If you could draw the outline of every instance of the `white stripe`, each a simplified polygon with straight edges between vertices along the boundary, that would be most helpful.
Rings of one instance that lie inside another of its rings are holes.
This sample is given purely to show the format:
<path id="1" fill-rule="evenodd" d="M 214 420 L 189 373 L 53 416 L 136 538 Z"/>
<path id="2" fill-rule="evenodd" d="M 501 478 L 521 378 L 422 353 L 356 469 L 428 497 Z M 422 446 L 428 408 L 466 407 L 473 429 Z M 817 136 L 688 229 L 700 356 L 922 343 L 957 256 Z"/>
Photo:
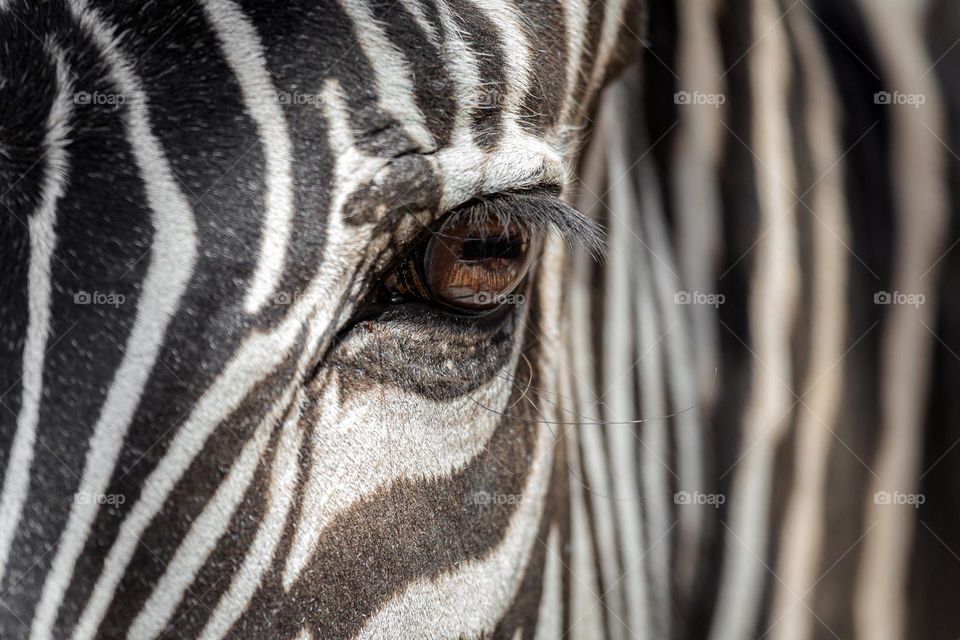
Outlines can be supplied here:
<path id="1" fill-rule="evenodd" d="M 663 317 L 661 325 L 654 335 L 654 340 L 662 338 L 666 363 L 663 367 L 649 370 L 644 367 L 643 390 L 659 386 L 666 370 L 673 411 L 678 413 L 671 420 L 675 441 L 676 471 L 679 491 L 702 492 L 707 490 L 704 475 L 703 426 L 701 418 L 705 409 L 697 405 L 699 399 L 696 392 L 695 363 L 690 347 L 692 341 L 687 321 L 681 310 L 691 308 L 678 306 L 675 299 L 680 284 L 668 265 L 676 265 L 677 261 L 670 243 L 653 162 L 648 160 L 643 162 L 644 178 L 641 188 L 645 203 L 643 208 L 648 234 L 647 241 L 650 248 L 650 258 L 638 277 L 646 270 L 651 273 L 659 310 Z M 706 509 L 687 504 L 679 509 L 678 554 L 684 560 L 672 577 L 673 584 L 683 589 L 692 587 L 699 561 Z M 669 411 L 661 398 L 656 400 L 644 398 L 642 404 L 646 416 L 663 416 Z M 662 421 L 643 425 L 644 431 L 652 428 L 657 431 Z M 662 460 L 656 462 L 658 469 L 670 464 L 664 453 Z M 691 305 L 695 308 L 708 305 Z M 711 291 L 705 288 L 698 291 Z"/>
<path id="2" fill-rule="evenodd" d="M 276 360 L 284 355 L 291 344 L 284 345 L 279 339 L 288 338 L 292 344 L 294 337 L 280 330 L 278 337 L 272 334 L 260 335 L 248 340 L 227 367 L 224 373 L 199 401 L 188 419 L 178 430 L 166 454 L 144 482 L 140 497 L 122 524 L 118 536 L 105 561 L 103 569 L 74 633 L 74 640 L 92 638 L 102 619 L 144 531 L 160 510 L 170 493 L 201 450 L 215 428 L 221 424 L 249 393 L 255 383 L 270 373 Z M 281 412 L 290 402 L 290 395 L 288 391 L 277 402 L 261 423 L 272 423 L 278 420 Z"/>
<path id="3" fill-rule="evenodd" d="M 625 26 L 624 18 L 627 4 L 626 0 L 611 0 L 603 4 L 604 14 L 599 43 L 595 43 L 597 47 L 588 84 L 581 103 L 581 110 L 586 108 L 602 89 L 601 84 L 605 77 L 619 38 L 621 27 Z M 595 7 L 595 2 L 590 4 Z"/>
<path id="4" fill-rule="evenodd" d="M 751 448 L 737 466 L 730 496 L 730 529 L 725 532 L 727 542 L 720 593 L 710 636 L 712 640 L 740 639 L 751 635 L 757 622 L 765 580 L 769 577 L 764 564 L 768 540 L 768 514 L 775 449 L 789 423 L 791 371 L 790 347 L 791 327 L 795 314 L 798 282 L 794 212 L 792 148 L 786 98 L 791 77 L 784 30 L 774 0 L 761 0 L 756 4 L 751 32 L 765 34 L 752 51 L 749 59 L 756 115 L 752 124 L 755 144 L 758 199 L 761 211 L 759 229 L 769 229 L 766 237 L 756 247 L 758 267 L 753 274 L 749 307 L 752 347 L 754 353 L 752 379 L 744 418 L 743 449 Z"/>
<path id="5" fill-rule="evenodd" d="M 502 420 L 513 385 L 510 376 L 517 366 L 519 352 L 515 352 L 506 366 L 478 390 L 455 400 L 436 402 L 397 390 L 396 397 L 385 403 L 383 388 L 375 388 L 369 393 L 350 390 L 350 379 L 342 381 L 335 373 L 322 393 L 315 431 L 311 444 L 313 461 L 304 491 L 298 523 L 283 574 L 284 587 L 289 589 L 307 565 L 324 530 L 339 513 L 362 498 L 402 480 L 427 480 L 445 477 L 457 472 L 483 451 Z M 348 390 L 345 398 L 339 398 L 341 385 Z M 358 341 L 365 342 L 365 336 L 357 336 Z M 348 342 L 343 348 L 354 349 Z"/>
<path id="6" fill-rule="evenodd" d="M 269 492 L 269 502 L 267 510 L 259 525 L 254 541 L 246 551 L 243 563 L 232 579 L 228 591 L 224 594 L 211 614 L 201 636 L 205 640 L 224 638 L 245 610 L 260 584 L 264 574 L 272 564 L 273 557 L 282 535 L 295 492 L 299 468 L 299 455 L 303 441 L 303 429 L 299 427 L 300 411 L 293 411 L 281 427 L 280 441 L 275 455 Z"/>
<path id="7" fill-rule="evenodd" d="M 809 410 L 800 411 L 797 417 L 797 449 L 795 458 L 793 486 L 783 522 L 777 564 L 774 569 L 778 577 L 771 613 L 773 631 L 770 636 L 777 640 L 801 640 L 812 636 L 817 623 L 813 616 L 814 588 L 822 570 L 825 527 L 824 506 L 827 502 L 827 468 L 833 437 L 830 431 L 836 423 L 841 400 L 843 368 L 837 362 L 843 355 L 847 298 L 847 235 L 844 165 L 835 163 L 842 156 L 838 101 L 829 66 L 811 17 L 806 11 L 793 11 L 788 17 L 793 26 L 801 63 L 805 72 L 806 116 L 814 178 L 819 179 L 810 203 L 819 221 L 812 221 L 812 278 L 811 307 L 806 313 L 810 319 L 811 345 L 809 371 L 801 389 Z"/>
<path id="8" fill-rule="evenodd" d="M 580 459 L 579 448 L 580 430 L 591 428 L 597 429 L 595 425 L 585 426 L 577 425 L 568 431 L 567 444 L 567 455 L 571 472 L 569 480 L 571 506 L 570 573 L 571 577 L 569 609 L 570 628 L 569 633 L 573 640 L 587 640 L 600 637 L 603 633 L 602 608 L 599 603 L 602 593 L 598 589 L 598 567 L 594 557 L 593 539 L 591 535 L 584 496 L 585 487 L 583 487 L 584 471 Z"/>
<path id="9" fill-rule="evenodd" d="M 888 105 L 891 129 L 890 165 L 895 208 L 896 242 L 892 289 L 899 292 L 925 296 L 925 303 L 916 308 L 905 304 L 888 306 L 880 354 L 880 411 L 882 430 L 873 470 L 876 476 L 865 496 L 864 526 L 877 525 L 864 540 L 854 596 L 854 619 L 857 636 L 880 640 L 908 637 L 909 569 L 917 510 L 907 505 L 876 504 L 873 494 L 878 491 L 916 493 L 923 451 L 924 422 L 935 338 L 928 329 L 936 326 L 938 268 L 930 268 L 942 253 L 948 220 L 947 150 L 943 145 L 948 131 L 936 72 L 926 73 L 932 66 L 925 39 L 929 2 L 904 3 L 887 0 L 860 1 L 873 42 L 887 43 L 876 50 L 890 84 L 886 91 L 925 96 L 924 105 Z"/>
<path id="10" fill-rule="evenodd" d="M 678 109 L 679 124 L 676 135 L 676 143 L 670 177 L 677 215 L 678 239 L 678 258 L 685 286 L 694 291 L 715 293 L 717 264 L 722 236 L 720 228 L 720 192 L 718 175 L 723 142 L 723 107 L 681 105 Z M 713 0 L 681 0 L 679 16 L 681 37 L 678 55 L 678 68 L 684 90 L 706 94 L 721 94 L 725 88 L 719 79 L 723 72 L 719 64 L 722 59 L 715 17 L 716 5 Z M 718 386 L 716 372 L 718 360 L 717 337 L 717 310 L 709 305 L 693 305 L 686 308 L 693 325 L 693 352 L 698 396 L 704 415 L 709 415 Z"/>
<path id="11" fill-rule="evenodd" d="M 129 628 L 127 635 L 128 640 L 143 640 L 156 637 L 162 633 L 181 601 L 184 594 L 227 529 L 236 509 L 241 503 L 250 485 L 261 458 L 270 439 L 273 423 L 263 422 L 244 446 L 237 461 L 233 464 L 228 474 L 202 512 L 194 521 L 144 606 Z"/>
<path id="12" fill-rule="evenodd" d="M 528 38 L 521 26 L 521 19 L 515 5 L 505 0 L 470 0 L 495 25 L 503 52 L 504 69 L 506 78 L 502 88 L 507 92 L 499 106 L 503 113 L 506 125 L 515 124 L 521 101 L 529 86 L 531 71 L 530 67 Z"/>
<path id="13" fill-rule="evenodd" d="M 572 359 L 576 373 L 578 409 L 585 421 L 576 427 L 583 449 L 584 491 L 590 491 L 599 558 L 599 571 L 602 582 L 601 588 L 609 610 L 616 612 L 624 611 L 623 593 L 619 581 L 621 573 L 618 563 L 617 524 L 614 519 L 612 490 L 608 480 L 609 466 L 606 449 L 599 424 L 599 401 L 597 383 L 594 377 L 594 358 L 601 356 L 594 353 L 590 341 L 593 330 L 601 330 L 591 324 L 587 261 L 589 259 L 582 250 L 577 253 L 573 270 L 574 286 L 571 291 Z M 605 125 L 599 125 L 584 165 L 597 171 L 585 172 L 585 182 L 594 193 L 603 189 L 600 167 L 605 155 Z M 616 624 L 610 626 L 611 638 L 615 640 L 624 637 L 624 625 Z M 583 202 L 580 206 L 588 216 L 594 211 Z M 613 114 L 606 108 L 602 114 L 603 122 Z M 611 254 L 609 259 L 622 258 L 622 254 Z"/>
<path id="14" fill-rule="evenodd" d="M 301 373 L 313 355 L 321 349 L 320 338 L 330 339 L 328 327 L 349 290 L 350 283 L 345 274 L 351 265 L 336 257 L 351 254 L 368 244 L 368 236 L 353 229 L 348 234 L 342 216 L 342 206 L 331 208 L 327 226 L 329 258 L 322 263 L 318 274 L 275 329 L 267 333 L 254 333 L 246 339 L 217 379 L 197 402 L 187 420 L 180 426 L 165 455 L 144 482 L 138 501 L 131 508 L 105 561 L 103 569 L 74 634 L 76 640 L 92 637 L 100 623 L 145 529 L 160 510 L 168 496 L 213 432 L 240 404 L 257 384 L 284 362 L 307 323 L 307 343 L 297 354 L 297 371 Z M 293 397 L 289 388 L 282 393 L 262 422 L 277 421 Z M 324 105 L 337 104 L 335 85 L 331 80 L 324 95 Z M 346 197 L 337 186 L 331 200 L 342 203 Z M 300 380 L 295 374 L 290 380 Z M 337 153 L 338 161 L 344 157 Z"/>
<path id="15" fill-rule="evenodd" d="M 373 15 L 365 0 L 340 0 L 340 4 L 353 23 L 353 28 L 361 49 L 370 63 L 381 109 L 397 118 L 421 152 L 435 150 L 435 142 L 426 125 L 423 115 L 415 101 L 412 81 L 413 73 L 404 55 L 392 43 Z"/>
<path id="16" fill-rule="evenodd" d="M 667 534 L 672 527 L 670 508 L 669 474 L 674 474 L 668 454 L 667 420 L 655 419 L 632 428 L 639 431 L 643 496 L 647 540 L 660 540 L 656 553 L 649 554 L 648 559 L 654 627 L 656 637 L 670 638 L 671 608 L 671 541 Z M 640 406 L 646 416 L 656 417 L 668 414 L 665 396 L 665 343 L 675 331 L 674 340 L 681 335 L 682 328 L 665 324 L 658 315 L 658 306 L 665 313 L 674 309 L 672 293 L 668 293 L 670 303 L 664 304 L 656 298 L 661 294 L 657 276 L 662 280 L 665 268 L 660 261 L 666 259 L 664 242 L 656 243 L 646 234 L 649 250 L 637 245 L 634 254 L 639 257 L 633 261 L 636 318 L 632 329 L 638 337 L 637 353 L 640 359 L 636 364 L 640 391 Z M 640 209 L 649 230 L 662 216 L 662 204 L 652 162 L 644 161 L 641 165 Z M 690 436 L 689 429 L 682 433 L 676 423 L 678 457 L 697 456 L 698 441 Z M 680 511 L 680 517 L 688 518 L 701 514 L 703 509 L 692 506 Z M 689 363 L 673 361 L 670 371 L 687 368 Z M 690 479 L 681 477 L 681 485 L 686 488 Z M 633 186 L 633 181 L 628 177 L 621 182 Z M 685 446 L 691 446 L 692 451 L 685 451 Z M 647 260 L 638 259 L 646 253 Z"/>
<path id="17" fill-rule="evenodd" d="M 46 153 L 46 170 L 43 177 L 39 206 L 29 219 L 30 254 L 28 272 L 28 323 L 24 345 L 21 405 L 17 420 L 17 428 L 7 461 L 0 504 L 0 578 L 4 575 L 9 553 L 29 489 L 29 474 L 33 457 L 42 394 L 44 358 L 50 328 L 52 287 L 51 263 L 57 241 L 56 232 L 57 205 L 65 190 L 70 159 L 65 148 L 69 122 L 72 114 L 72 87 L 67 69 L 60 55 L 55 55 L 57 92 L 48 114 L 44 142 Z M 58 51 L 51 42 L 47 48 Z"/>
<path id="18" fill-rule="evenodd" d="M 575 424 L 566 426 L 564 433 L 568 470 L 567 480 L 569 489 L 570 509 L 569 567 L 565 567 L 571 576 L 569 601 L 563 605 L 569 607 L 570 637 L 574 639 L 599 637 L 602 633 L 602 611 L 598 604 L 601 594 L 597 591 L 598 579 L 593 550 L 593 541 L 590 530 L 583 491 L 584 472 L 580 457 L 580 436 L 583 426 Z M 573 281 L 567 280 L 568 294 L 565 299 L 568 336 L 568 344 L 561 352 L 559 398 L 573 398 L 572 402 L 563 402 L 564 411 L 560 414 L 563 420 L 570 420 L 572 416 L 583 415 L 585 409 L 572 388 L 574 380 L 579 380 L 579 375 L 573 367 L 576 348 L 583 349 L 582 338 L 589 328 L 582 325 L 577 326 L 574 316 L 578 308 L 587 311 L 584 293 L 585 271 L 573 271 L 580 275 Z M 584 258 L 582 248 L 577 257 Z M 597 428 L 593 425 L 585 428 Z"/>
<path id="19" fill-rule="evenodd" d="M 255 27 L 232 0 L 204 0 L 203 7 L 221 45 L 226 61 L 237 78 L 247 110 L 256 124 L 263 148 L 266 167 L 265 213 L 258 260 L 244 302 L 245 311 L 252 314 L 258 312 L 274 292 L 282 273 L 291 233 L 294 214 L 293 185 L 293 150 L 283 111 L 278 99 L 278 94 L 267 69 L 264 53 Z"/>
<path id="20" fill-rule="evenodd" d="M 384 605 L 368 621 L 356 638 L 364 640 L 404 638 L 443 639 L 465 636 L 473 638 L 491 632 L 517 593 L 536 540 L 537 523 L 542 513 L 552 467 L 555 441 L 546 425 L 536 425 L 537 435 L 536 448 L 533 453 L 528 478 L 522 492 L 523 498 L 512 518 L 503 541 L 481 560 L 465 560 L 451 572 L 442 574 L 433 579 L 419 579 L 411 583 L 398 595 Z M 424 629 L 423 620 L 429 620 L 433 623 Z M 454 608 L 458 615 L 449 615 Z"/>
<path id="21" fill-rule="evenodd" d="M 624 138 L 615 131 L 620 125 L 614 117 L 604 121 L 610 143 L 608 147 L 609 177 L 614 183 L 610 189 L 610 207 L 609 254 L 603 334 L 607 345 L 603 359 L 608 411 L 606 415 L 614 504 L 617 514 L 617 530 L 623 563 L 622 585 L 626 598 L 626 622 L 629 633 L 642 637 L 653 637 L 648 590 L 647 564 L 644 560 L 645 545 L 651 542 L 644 535 L 644 524 L 641 510 L 636 451 L 638 444 L 635 425 L 628 422 L 635 418 L 635 394 L 632 332 L 624 329 L 631 326 L 630 307 L 634 298 L 631 257 L 636 253 L 637 214 L 641 209 L 627 178 L 617 180 L 629 172 Z M 614 86 L 609 105 L 615 105 L 624 99 L 621 86 Z"/>
<path id="22" fill-rule="evenodd" d="M 71 11 L 87 33 L 92 36 L 108 65 L 111 78 L 126 100 L 124 114 L 134 157 L 144 183 L 154 229 L 147 272 L 138 301 L 136 318 L 124 351 L 124 356 L 111 384 L 91 439 L 79 492 L 86 495 L 100 495 L 106 488 L 144 388 L 158 356 L 167 327 L 187 286 L 197 255 L 196 229 L 192 210 L 177 185 L 160 143 L 151 131 L 147 98 L 132 70 L 117 46 L 113 28 L 81 0 L 70 0 Z M 50 637 L 60 604 L 99 507 L 96 500 L 83 503 L 74 502 L 35 615 L 31 638 L 40 639 Z"/>
<path id="23" fill-rule="evenodd" d="M 539 541 L 546 546 L 546 557 L 542 580 L 542 590 L 534 640 L 553 640 L 562 636 L 562 623 L 563 603 L 561 562 L 560 551 L 560 535 L 555 525 L 550 530 L 547 542 Z"/>
<path id="24" fill-rule="evenodd" d="M 440 49 L 442 45 L 435 25 L 428 21 L 418 0 L 399 0 L 404 9 L 409 13 L 432 45 Z"/>
<path id="25" fill-rule="evenodd" d="M 563 105 L 557 123 L 562 127 L 567 125 L 576 106 L 575 101 L 575 94 L 581 77 L 580 73 L 585 44 L 586 29 L 588 18 L 588 8 L 584 0 L 570 0 L 563 3 L 564 21 L 567 32 L 567 62 L 565 95 Z M 572 154 L 576 149 L 576 137 L 572 135 L 569 141 L 573 146 L 569 150 Z"/>
<path id="26" fill-rule="evenodd" d="M 298 353 L 297 371 L 302 372 L 312 357 L 326 346 L 319 343 L 320 338 L 332 339 L 328 327 L 354 283 L 346 275 L 353 265 L 336 257 L 356 254 L 369 247 L 369 237 L 355 228 L 346 229 L 342 216 L 342 205 L 358 181 L 344 179 L 355 169 L 371 175 L 380 165 L 349 152 L 352 140 L 336 82 L 329 80 L 325 86 L 323 103 L 330 122 L 331 140 L 338 163 L 338 176 L 327 226 L 329 258 L 322 263 L 318 274 L 273 332 L 251 334 L 239 348 L 220 376 L 197 402 L 189 417 L 177 431 L 165 455 L 144 482 L 139 499 L 131 508 L 105 561 L 103 569 L 75 632 L 77 639 L 90 638 L 96 631 L 145 529 L 160 510 L 168 496 L 213 432 L 240 404 L 260 381 L 272 373 L 287 357 L 306 323 L 309 330 L 307 343 Z M 288 388 L 263 420 L 275 422 L 292 398 Z M 544 159 L 527 157 L 526 161 L 544 166 Z"/>

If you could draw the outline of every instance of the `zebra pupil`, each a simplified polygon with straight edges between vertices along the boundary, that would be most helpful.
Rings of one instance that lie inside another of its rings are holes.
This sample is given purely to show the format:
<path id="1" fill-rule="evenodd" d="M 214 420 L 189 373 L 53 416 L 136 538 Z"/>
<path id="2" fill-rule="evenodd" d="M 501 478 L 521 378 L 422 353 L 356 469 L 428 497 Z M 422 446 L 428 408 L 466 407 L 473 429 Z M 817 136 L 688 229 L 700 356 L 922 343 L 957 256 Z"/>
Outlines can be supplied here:
<path id="1" fill-rule="evenodd" d="M 498 259 L 509 260 L 518 260 L 524 258 L 524 243 L 522 238 L 503 237 L 485 238 L 469 239 L 463 242 L 460 249 L 460 260 L 466 262 L 475 262 Z"/>

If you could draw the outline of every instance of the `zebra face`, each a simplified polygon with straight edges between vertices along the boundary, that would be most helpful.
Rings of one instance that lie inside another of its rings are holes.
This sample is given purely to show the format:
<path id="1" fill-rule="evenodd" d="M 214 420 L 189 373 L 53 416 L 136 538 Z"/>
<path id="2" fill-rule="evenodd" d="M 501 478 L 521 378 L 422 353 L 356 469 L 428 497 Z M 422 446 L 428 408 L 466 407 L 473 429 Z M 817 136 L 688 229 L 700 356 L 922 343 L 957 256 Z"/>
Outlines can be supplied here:
<path id="1" fill-rule="evenodd" d="M 0 516 L 1 636 L 232 637 L 270 632 L 271 637 L 404 637 L 430 629 L 440 637 L 520 627 L 537 612 L 524 595 L 542 567 L 552 500 L 561 500 L 558 432 L 542 421 L 558 420 L 564 345 L 560 327 L 567 238 L 599 246 L 597 230 L 563 200 L 586 116 L 609 67 L 623 55 L 618 11 L 550 3 L 446 2 L 262 4 L 219 0 L 133 5 L 72 0 L 41 7 L 0 1 L 0 134 L 3 218 L 3 290 L 10 300 L 0 319 L 5 416 L 0 421 L 0 465 L 5 471 Z M 463 601 L 457 616 L 448 616 L 451 597 Z"/>

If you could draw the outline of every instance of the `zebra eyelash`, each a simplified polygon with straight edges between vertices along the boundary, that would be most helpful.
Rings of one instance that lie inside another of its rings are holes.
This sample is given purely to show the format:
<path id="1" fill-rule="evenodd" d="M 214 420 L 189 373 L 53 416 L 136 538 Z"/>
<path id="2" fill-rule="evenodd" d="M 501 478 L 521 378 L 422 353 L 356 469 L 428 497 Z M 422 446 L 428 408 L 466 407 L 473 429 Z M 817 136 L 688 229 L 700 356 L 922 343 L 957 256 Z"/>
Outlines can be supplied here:
<path id="1" fill-rule="evenodd" d="M 469 225 L 479 229 L 492 222 L 505 229 L 512 223 L 519 223 L 529 230 L 542 235 L 555 235 L 561 237 L 569 247 L 581 244 L 596 260 L 605 256 L 606 234 L 602 226 L 590 219 L 549 191 L 543 190 L 507 192 L 477 197 L 460 206 L 442 220 L 446 222 L 456 216 L 467 217 Z"/>

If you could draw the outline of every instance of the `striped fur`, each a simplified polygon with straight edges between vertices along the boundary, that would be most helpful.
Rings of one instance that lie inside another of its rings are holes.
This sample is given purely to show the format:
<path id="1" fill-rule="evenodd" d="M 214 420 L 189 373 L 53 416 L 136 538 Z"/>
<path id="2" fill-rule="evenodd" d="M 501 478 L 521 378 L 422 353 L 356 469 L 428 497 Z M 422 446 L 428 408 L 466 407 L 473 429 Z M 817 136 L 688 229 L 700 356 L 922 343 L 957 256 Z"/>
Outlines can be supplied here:
<path id="1" fill-rule="evenodd" d="M 510 0 L 292 1 L 281 6 L 244 0 L 146 2 L 4 0 L 0 10 L 0 638 L 714 638 L 957 638 L 960 626 L 951 597 L 960 581 L 960 531 L 954 515 L 960 333 L 958 221 L 960 13 L 948 0 L 564 1 Z M 365 304 L 385 273 L 429 224 L 473 197 L 537 188 L 556 191 L 608 230 L 603 262 L 551 236 L 515 310 L 479 319 L 457 318 L 428 305 L 401 305 L 368 315 Z"/>

